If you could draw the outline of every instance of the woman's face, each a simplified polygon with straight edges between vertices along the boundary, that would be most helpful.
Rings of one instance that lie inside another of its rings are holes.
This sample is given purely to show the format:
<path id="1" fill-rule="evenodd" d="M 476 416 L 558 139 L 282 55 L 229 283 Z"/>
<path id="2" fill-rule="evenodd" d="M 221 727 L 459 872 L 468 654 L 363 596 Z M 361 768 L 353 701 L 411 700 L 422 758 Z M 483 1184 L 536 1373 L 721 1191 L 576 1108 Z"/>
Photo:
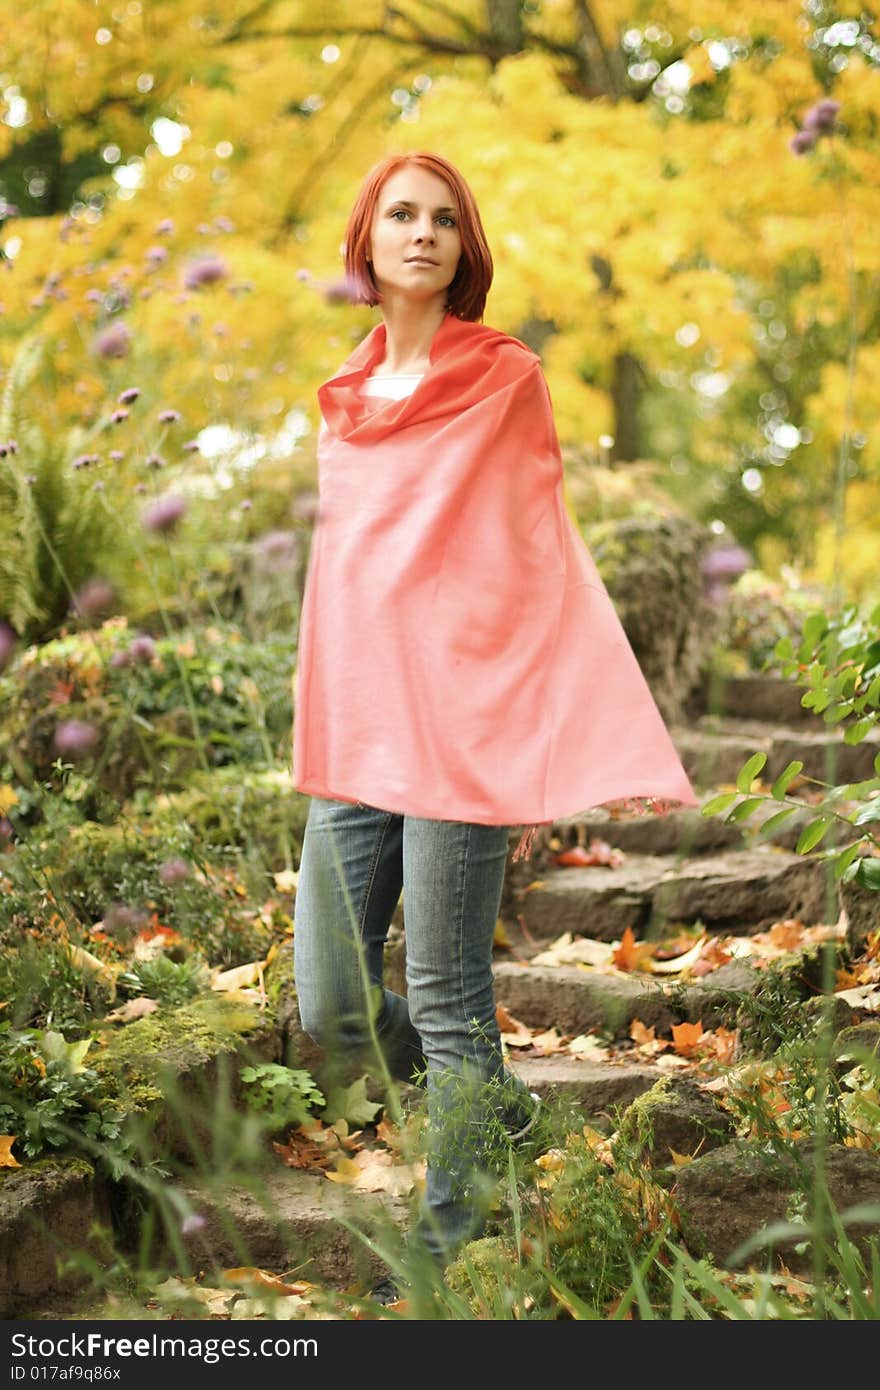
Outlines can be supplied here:
<path id="1" fill-rule="evenodd" d="M 444 304 L 447 289 L 455 275 L 462 249 L 454 194 L 448 182 L 419 165 L 405 165 L 388 178 L 379 193 L 371 230 L 370 256 L 375 282 L 384 299 L 396 294 L 423 300 L 436 297 Z"/>

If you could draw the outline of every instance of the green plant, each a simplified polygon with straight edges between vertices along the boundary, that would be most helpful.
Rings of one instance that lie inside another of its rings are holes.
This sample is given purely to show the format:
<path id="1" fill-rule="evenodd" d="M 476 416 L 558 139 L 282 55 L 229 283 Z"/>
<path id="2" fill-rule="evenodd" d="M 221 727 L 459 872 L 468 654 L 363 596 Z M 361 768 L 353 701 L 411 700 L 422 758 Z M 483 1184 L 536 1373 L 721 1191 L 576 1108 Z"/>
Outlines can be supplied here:
<path id="1" fill-rule="evenodd" d="M 52 1030 L 13 1030 L 8 1022 L 0 1023 L 0 1132 L 14 1136 L 20 1152 L 32 1158 L 51 1148 L 69 1147 L 72 1129 L 95 1142 L 118 1141 L 121 1130 L 121 1115 L 111 1107 L 98 1103 L 102 1088 L 97 1074 L 83 1063 L 91 1040 L 68 1043 L 61 1034 Z"/>
<path id="2" fill-rule="evenodd" d="M 880 834 L 872 828 L 880 821 L 880 752 L 872 760 L 876 775 L 856 783 L 834 784 L 803 776 L 803 762 L 794 759 L 776 778 L 769 793 L 752 791 L 752 783 L 766 765 L 767 753 L 757 751 L 742 766 L 736 777 L 736 790 L 713 797 L 700 809 L 703 816 L 723 815 L 728 822 L 746 821 L 764 802 L 775 801 L 783 807 L 761 824 L 759 834 L 768 835 L 796 813 L 804 813 L 805 802 L 787 794 L 795 778 L 822 788 L 821 800 L 810 808 L 794 850 L 802 855 L 813 852 L 832 866 L 835 880 L 854 880 L 871 889 L 880 890 Z M 797 648 L 791 637 L 782 638 L 774 647 L 784 676 L 791 676 L 806 690 L 801 703 L 821 715 L 826 724 L 843 726 L 845 744 L 859 744 L 880 722 L 880 605 L 865 619 L 853 605 L 832 616 L 818 611 L 808 616 Z M 832 827 L 843 833 L 845 842 L 817 849 Z M 844 803 L 859 803 L 847 810 Z"/>
<path id="3" fill-rule="evenodd" d="M 173 1007 L 184 1003 L 208 985 L 208 970 L 205 962 L 195 955 L 177 963 L 163 955 L 151 960 L 137 961 L 118 977 L 118 984 L 133 996 L 144 995 L 155 1000 L 161 1004 Z"/>
<path id="4" fill-rule="evenodd" d="M 272 1063 L 244 1067 L 239 1075 L 245 1087 L 244 1096 L 249 1108 L 262 1114 L 273 1132 L 300 1125 L 307 1119 L 312 1108 L 324 1107 L 325 1099 L 308 1072 Z"/>

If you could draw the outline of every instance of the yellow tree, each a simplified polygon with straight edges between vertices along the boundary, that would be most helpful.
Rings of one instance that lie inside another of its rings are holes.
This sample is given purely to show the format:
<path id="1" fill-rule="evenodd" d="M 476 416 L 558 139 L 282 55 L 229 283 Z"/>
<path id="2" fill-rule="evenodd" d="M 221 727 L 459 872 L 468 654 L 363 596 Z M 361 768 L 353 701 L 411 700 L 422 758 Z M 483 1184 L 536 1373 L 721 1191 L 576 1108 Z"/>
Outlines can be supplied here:
<path id="1" fill-rule="evenodd" d="M 486 319 L 527 339 L 542 352 L 562 438 L 595 459 L 655 458 L 661 476 L 707 518 L 720 515 L 772 565 L 794 559 L 807 540 L 827 566 L 841 441 L 848 438 L 849 497 L 862 511 L 870 540 L 879 467 L 873 370 L 878 348 L 876 207 L 880 46 L 855 5 L 706 3 L 695 17 L 687 3 L 478 0 L 402 0 L 396 5 L 288 0 L 110 4 L 29 5 L 9 34 L 4 70 L 3 191 L 11 202 L 28 189 L 21 171 L 43 140 L 49 152 L 30 180 L 34 217 L 6 221 L 0 350 L 8 363 L 21 332 L 35 327 L 52 346 L 52 408 L 93 444 L 116 390 L 138 375 L 155 405 L 179 408 L 190 432 L 212 422 L 271 436 L 298 410 L 315 426 L 314 390 L 376 317 L 323 291 L 339 275 L 344 220 L 365 169 L 389 151 L 436 147 L 464 169 L 480 203 L 497 266 Z M 789 146 L 808 110 L 829 95 L 841 104 L 835 131 L 800 155 Z M 66 188 L 77 161 L 92 161 L 70 209 L 45 191 Z M 146 431 L 136 441 L 132 463 L 157 451 L 169 435 Z M 871 582 L 853 549 L 853 581 Z"/>

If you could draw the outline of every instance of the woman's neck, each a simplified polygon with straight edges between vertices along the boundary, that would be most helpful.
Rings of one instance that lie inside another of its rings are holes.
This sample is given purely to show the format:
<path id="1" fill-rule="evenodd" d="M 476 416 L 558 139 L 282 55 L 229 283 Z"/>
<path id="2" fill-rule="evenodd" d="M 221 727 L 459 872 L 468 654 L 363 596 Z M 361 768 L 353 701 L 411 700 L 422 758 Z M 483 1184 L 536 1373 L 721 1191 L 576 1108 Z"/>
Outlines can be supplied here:
<path id="1" fill-rule="evenodd" d="M 430 366 L 430 347 L 435 335 L 447 313 L 445 306 L 438 310 L 435 304 L 424 307 L 408 304 L 399 308 L 389 305 L 382 306 L 386 333 L 385 351 L 382 361 L 376 364 L 375 372 L 384 375 L 425 372 Z"/>

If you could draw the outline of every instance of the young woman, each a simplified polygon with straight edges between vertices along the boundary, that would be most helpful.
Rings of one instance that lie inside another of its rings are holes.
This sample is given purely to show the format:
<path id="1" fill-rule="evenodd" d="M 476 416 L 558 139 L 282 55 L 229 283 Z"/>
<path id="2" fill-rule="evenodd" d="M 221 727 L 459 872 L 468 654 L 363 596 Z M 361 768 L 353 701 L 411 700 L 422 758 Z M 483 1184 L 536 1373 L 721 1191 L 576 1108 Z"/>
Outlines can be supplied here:
<path id="1" fill-rule="evenodd" d="M 614 800 L 649 801 L 652 807 L 698 803 L 598 572 L 564 505 L 560 452 L 539 357 L 520 341 L 481 322 L 494 267 L 474 197 L 458 169 L 434 153 L 392 155 L 370 171 L 355 202 L 345 235 L 345 268 L 351 298 L 380 308 L 381 319 L 319 391 L 319 510 L 306 579 L 296 673 L 293 784 L 310 798 L 295 905 L 295 975 L 302 1025 L 321 1045 L 349 1057 L 377 1044 L 393 1077 L 427 1079 L 431 1139 L 424 1200 L 411 1241 L 443 1265 L 484 1224 L 485 1153 L 501 1134 L 515 1140 L 534 1120 L 535 1098 L 505 1070 L 493 998 L 492 949 L 512 827 L 527 826 L 514 857 L 527 854 L 536 825 Z M 382 987 L 383 944 L 402 889 L 406 939 L 406 999 Z"/>

